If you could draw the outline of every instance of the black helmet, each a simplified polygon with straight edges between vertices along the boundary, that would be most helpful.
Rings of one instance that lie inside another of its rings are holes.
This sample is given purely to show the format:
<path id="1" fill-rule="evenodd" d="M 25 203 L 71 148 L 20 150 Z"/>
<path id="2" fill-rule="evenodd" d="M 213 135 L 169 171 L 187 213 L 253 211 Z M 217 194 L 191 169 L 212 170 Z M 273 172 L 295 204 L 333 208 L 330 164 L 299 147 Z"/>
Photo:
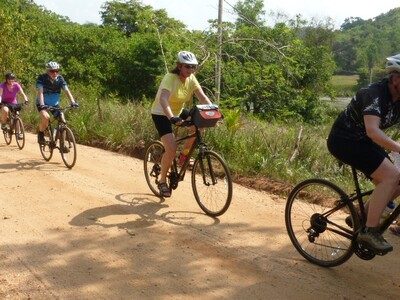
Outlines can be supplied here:
<path id="1" fill-rule="evenodd" d="M 17 77 L 13 74 L 15 73 L 10 72 L 5 75 L 6 80 L 10 79 L 14 79 Z"/>

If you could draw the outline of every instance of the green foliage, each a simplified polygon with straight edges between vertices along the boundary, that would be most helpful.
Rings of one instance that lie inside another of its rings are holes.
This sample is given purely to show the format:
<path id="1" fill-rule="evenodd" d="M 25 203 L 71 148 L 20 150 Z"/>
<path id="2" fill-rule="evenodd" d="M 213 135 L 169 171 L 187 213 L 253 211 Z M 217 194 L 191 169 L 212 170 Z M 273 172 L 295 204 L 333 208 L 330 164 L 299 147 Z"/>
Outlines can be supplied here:
<path id="1" fill-rule="evenodd" d="M 62 65 L 62 71 L 74 95 L 81 104 L 81 110 L 68 115 L 81 143 L 99 145 L 114 150 L 139 147 L 147 140 L 156 137 L 148 107 L 154 98 L 160 80 L 167 71 L 175 66 L 177 52 L 184 49 L 194 52 L 200 61 L 197 77 L 210 99 L 216 94 L 215 71 L 218 49 L 222 48 L 220 104 L 225 116 L 225 124 L 217 129 L 206 131 L 209 138 L 229 159 L 237 172 L 275 174 L 290 181 L 316 173 L 328 174 L 334 163 L 312 147 L 324 148 L 324 136 L 313 137 L 313 131 L 326 134 L 325 128 L 336 111 L 319 99 L 323 96 L 349 95 L 349 86 L 343 85 L 343 91 L 330 83 L 335 70 L 359 75 L 359 86 L 384 75 L 385 58 L 398 52 L 400 37 L 400 8 L 394 9 L 371 20 L 347 19 L 340 30 L 334 30 L 330 20 L 323 22 L 307 21 L 298 16 L 293 20 L 286 20 L 269 27 L 266 23 L 263 0 L 239 0 L 233 9 L 239 13 L 235 23 L 222 23 L 222 44 L 218 44 L 218 23 L 213 19 L 207 31 L 188 31 L 184 24 L 168 16 L 165 10 L 155 10 L 138 0 L 107 1 L 102 8 L 103 25 L 80 25 L 40 7 L 30 0 L 0 0 L 0 65 L 3 72 L 14 71 L 32 100 L 36 97 L 35 80 L 44 70 L 45 63 L 53 59 Z M 309 135 L 301 146 L 298 160 L 288 163 L 300 124 L 304 127 L 304 135 Z M 38 118 L 33 105 L 26 112 L 27 124 L 35 131 Z M 250 155 L 247 149 L 258 149 Z"/>
<path id="2" fill-rule="evenodd" d="M 345 180 L 349 181 L 350 175 L 329 153 L 326 146 L 326 141 L 333 119 L 326 120 L 325 124 L 317 126 L 297 123 L 261 122 L 251 117 L 242 115 L 238 122 L 241 126 L 231 131 L 229 123 L 225 122 L 217 128 L 207 130 L 205 134 L 207 141 L 219 152 L 223 154 L 234 174 L 253 176 L 266 177 L 294 184 L 302 180 L 313 177 L 329 178 L 345 186 L 350 186 Z M 300 140 L 297 150 L 295 146 L 298 138 Z M 226 111 L 224 115 L 230 115 Z"/>
<path id="3" fill-rule="evenodd" d="M 384 67 L 385 58 L 398 53 L 398 47 L 400 40 L 400 24 L 399 20 L 400 16 L 400 8 L 395 8 L 384 14 L 379 15 L 374 19 L 364 20 L 360 18 L 354 18 L 346 19 L 340 30 L 336 32 L 336 40 L 333 46 L 333 53 L 338 66 L 337 71 L 357 72 L 360 68 L 370 70 L 375 67 L 380 68 Z"/>

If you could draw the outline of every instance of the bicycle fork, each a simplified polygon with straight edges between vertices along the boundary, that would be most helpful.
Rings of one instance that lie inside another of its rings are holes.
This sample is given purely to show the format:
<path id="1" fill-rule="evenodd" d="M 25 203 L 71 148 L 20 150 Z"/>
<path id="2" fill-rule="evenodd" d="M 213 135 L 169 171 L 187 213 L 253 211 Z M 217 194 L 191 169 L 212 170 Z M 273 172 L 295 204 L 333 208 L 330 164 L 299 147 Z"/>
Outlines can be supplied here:
<path id="1" fill-rule="evenodd" d="M 202 174 L 203 181 L 204 185 L 208 186 L 217 184 L 217 179 L 214 172 L 210 156 L 208 155 L 204 155 L 203 151 L 202 150 L 199 154 L 199 161 L 200 167 Z M 206 163 L 208 167 L 209 173 L 211 180 L 211 184 L 207 179 L 206 173 L 206 169 L 204 163 Z M 206 158 L 205 160 L 202 158 Z"/>

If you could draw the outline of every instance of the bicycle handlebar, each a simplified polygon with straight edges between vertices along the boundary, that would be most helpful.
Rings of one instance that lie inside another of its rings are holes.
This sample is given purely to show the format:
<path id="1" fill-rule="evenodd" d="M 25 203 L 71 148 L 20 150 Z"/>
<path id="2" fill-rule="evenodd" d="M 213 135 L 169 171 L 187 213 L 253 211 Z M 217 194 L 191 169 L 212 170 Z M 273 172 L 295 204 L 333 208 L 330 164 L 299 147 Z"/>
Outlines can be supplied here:
<path id="1" fill-rule="evenodd" d="M 12 111 L 19 111 L 21 110 L 23 106 L 27 105 L 27 103 L 26 102 L 14 104 L 6 103 L 0 103 L 0 106 L 7 106 Z"/>
<path id="2" fill-rule="evenodd" d="M 54 111 L 63 111 L 65 110 L 77 108 L 78 107 L 75 107 L 71 105 L 70 106 L 62 107 L 50 106 L 45 110 Z"/>

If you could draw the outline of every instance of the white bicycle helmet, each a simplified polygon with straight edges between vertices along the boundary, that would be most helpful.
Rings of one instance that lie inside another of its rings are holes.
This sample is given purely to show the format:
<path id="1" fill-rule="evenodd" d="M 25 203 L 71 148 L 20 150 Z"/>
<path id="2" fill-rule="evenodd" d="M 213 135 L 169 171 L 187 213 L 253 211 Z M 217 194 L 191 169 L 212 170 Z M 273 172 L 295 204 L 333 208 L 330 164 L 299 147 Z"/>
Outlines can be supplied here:
<path id="1" fill-rule="evenodd" d="M 56 70 L 60 69 L 60 65 L 56 62 L 53 61 L 49 62 L 46 64 L 46 69 Z"/>
<path id="2" fill-rule="evenodd" d="M 188 51 L 180 51 L 178 54 L 178 62 L 180 63 L 192 65 L 198 65 L 198 62 L 194 54 Z"/>
<path id="3" fill-rule="evenodd" d="M 397 55 L 389 57 L 387 57 L 386 70 L 387 73 L 391 73 L 396 72 L 400 73 L 400 54 L 397 54 Z"/>

